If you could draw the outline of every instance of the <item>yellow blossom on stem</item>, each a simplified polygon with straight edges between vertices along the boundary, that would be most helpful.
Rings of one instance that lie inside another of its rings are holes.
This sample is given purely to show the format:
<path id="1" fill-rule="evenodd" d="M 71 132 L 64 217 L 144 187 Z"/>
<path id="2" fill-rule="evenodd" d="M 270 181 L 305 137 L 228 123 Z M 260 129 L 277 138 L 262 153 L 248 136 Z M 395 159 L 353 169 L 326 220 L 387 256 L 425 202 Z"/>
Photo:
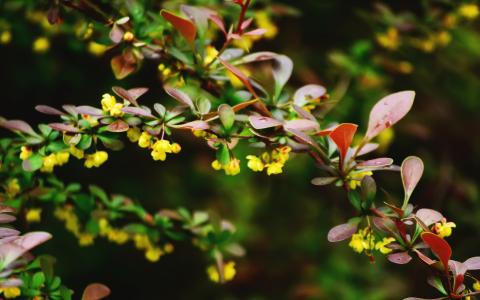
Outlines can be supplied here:
<path id="1" fill-rule="evenodd" d="M 476 291 L 480 291 L 480 281 L 477 280 L 473 285 L 473 289 Z"/>
<path id="2" fill-rule="evenodd" d="M 10 31 L 9 30 L 5 30 L 1 32 L 0 33 L 0 44 L 9 44 L 12 36 Z"/>
<path id="3" fill-rule="evenodd" d="M 108 220 L 104 218 L 100 218 L 98 222 L 99 226 L 99 235 L 102 236 L 107 236 L 110 230 L 111 230 Z"/>
<path id="4" fill-rule="evenodd" d="M 235 263 L 235 262 L 231 261 L 229 261 L 223 265 L 223 277 L 225 281 L 232 281 L 236 274 Z M 220 275 L 215 265 L 212 265 L 207 268 L 207 273 L 211 281 L 216 282 L 220 282 Z"/>
<path id="5" fill-rule="evenodd" d="M 260 172 L 263 171 L 264 167 L 265 167 L 264 164 L 260 158 L 256 156 L 252 155 L 249 155 L 246 157 L 248 161 L 247 166 L 252 170 L 256 172 Z"/>
<path id="6" fill-rule="evenodd" d="M 45 37 L 40 37 L 36 39 L 35 39 L 32 46 L 33 51 L 37 53 L 44 53 L 48 51 L 50 47 L 50 41 Z"/>
<path id="7" fill-rule="evenodd" d="M 274 175 L 279 174 L 283 172 L 283 168 L 284 164 L 280 162 L 273 162 L 266 165 L 267 169 L 267 175 Z"/>
<path id="8" fill-rule="evenodd" d="M 134 143 L 138 142 L 139 139 L 141 135 L 141 132 L 139 128 L 137 127 L 132 127 L 127 130 L 127 137 L 130 141 Z"/>
<path id="9" fill-rule="evenodd" d="M 169 243 L 165 244 L 163 249 L 165 252 L 166 253 L 172 253 L 174 251 L 174 247 L 173 244 Z"/>
<path id="10" fill-rule="evenodd" d="M 0 290 L 0 294 L 2 294 L 8 299 L 16 298 L 21 295 L 21 291 L 20 288 L 16 287 L 1 287 Z"/>
<path id="11" fill-rule="evenodd" d="M 357 187 L 361 186 L 361 182 L 364 177 L 367 176 L 372 176 L 374 172 L 370 171 L 359 171 L 361 172 L 352 173 L 347 177 L 347 181 L 349 186 L 351 190 L 355 190 Z"/>
<path id="12" fill-rule="evenodd" d="M 216 48 L 210 45 L 208 46 L 207 46 L 205 50 L 204 65 L 208 65 L 213 62 L 216 58 L 219 52 L 216 49 Z"/>
<path id="13" fill-rule="evenodd" d="M 40 222 L 41 220 L 41 215 L 42 209 L 40 208 L 32 208 L 26 210 L 25 218 L 28 223 L 33 223 Z"/>
<path id="14" fill-rule="evenodd" d="M 109 240 L 118 244 L 123 244 L 127 242 L 129 238 L 128 233 L 122 230 L 113 229 L 108 232 L 108 238 Z"/>
<path id="15" fill-rule="evenodd" d="M 371 230 L 367 227 L 363 229 L 361 229 L 356 233 L 352 235 L 349 245 L 355 252 L 360 253 L 361 253 L 366 250 L 370 250 L 374 248 L 375 242 L 375 237 L 371 234 Z"/>
<path id="16" fill-rule="evenodd" d="M 171 69 L 167 67 L 163 64 L 159 64 L 158 66 L 158 70 L 159 70 L 162 76 L 163 77 L 165 78 L 169 76 L 170 74 L 171 76 L 172 71 Z"/>
<path id="17" fill-rule="evenodd" d="M 151 248 L 151 244 L 149 239 L 147 235 L 145 234 L 135 234 L 133 238 L 134 243 L 136 248 L 141 250 Z"/>
<path id="18" fill-rule="evenodd" d="M 452 233 L 452 228 L 455 228 L 456 226 L 457 225 L 453 222 L 447 222 L 445 218 L 444 218 L 441 220 L 442 221 L 435 224 L 434 223 L 433 231 L 439 236 L 443 238 L 450 236 Z"/>
<path id="19" fill-rule="evenodd" d="M 79 241 L 79 245 L 82 246 L 89 246 L 93 244 L 94 242 L 94 237 L 92 234 L 88 233 L 80 233 L 78 236 Z"/>
<path id="20" fill-rule="evenodd" d="M 106 93 L 106 94 L 102 95 L 102 99 L 101 102 L 102 106 L 102 110 L 110 114 L 110 116 L 116 117 L 120 117 L 124 114 L 122 110 L 121 109 L 123 108 L 123 104 L 119 103 L 116 102 L 116 98 L 110 94 Z"/>
<path id="21" fill-rule="evenodd" d="M 477 18 L 480 13 L 479 6 L 473 3 L 469 3 L 467 4 L 462 4 L 458 9 L 458 13 L 463 17 L 470 20 Z"/>
<path id="22" fill-rule="evenodd" d="M 221 170 L 223 167 L 221 163 L 217 160 L 214 160 L 211 164 L 212 168 L 217 171 Z"/>
<path id="23" fill-rule="evenodd" d="M 239 172 L 240 174 L 240 162 L 238 159 L 234 158 L 235 159 L 231 159 L 229 163 L 226 165 L 224 167 L 225 174 L 228 175 L 233 176 L 238 174 Z"/>
<path id="24" fill-rule="evenodd" d="M 157 262 L 160 258 L 163 253 L 161 249 L 157 247 L 149 247 L 145 253 L 145 255 L 146 259 L 152 262 Z"/>
<path id="25" fill-rule="evenodd" d="M 128 31 L 126 32 L 125 32 L 123 36 L 123 40 L 128 42 L 132 41 L 135 37 L 133 33 L 129 31 Z"/>
<path id="26" fill-rule="evenodd" d="M 57 158 L 55 153 L 50 154 L 50 155 L 43 157 L 43 164 L 40 170 L 41 172 L 45 172 L 49 173 L 53 171 L 54 168 L 57 163 Z"/>
<path id="27" fill-rule="evenodd" d="M 400 41 L 398 31 L 395 27 L 389 27 L 385 33 L 377 34 L 376 39 L 377 43 L 384 48 L 390 50 L 397 50 L 400 45 Z"/>
<path id="28" fill-rule="evenodd" d="M 84 157 L 84 151 L 80 149 L 79 149 L 72 145 L 69 150 L 70 154 L 77 158 L 78 159 L 83 159 Z"/>
<path id="29" fill-rule="evenodd" d="M 14 196 L 18 195 L 21 190 L 18 179 L 16 178 L 12 178 L 8 183 L 5 190 L 6 194 L 11 198 L 16 197 Z"/>
<path id="30" fill-rule="evenodd" d="M 138 140 L 138 145 L 142 148 L 147 148 L 151 146 L 152 142 L 152 138 L 153 138 L 148 132 L 144 131 L 145 132 L 142 132 Z"/>
<path id="31" fill-rule="evenodd" d="M 255 13 L 254 18 L 259 28 L 267 30 L 263 36 L 268 39 L 272 39 L 273 38 L 277 35 L 278 31 L 278 29 L 276 25 L 272 22 L 268 14 L 264 11 L 259 11 Z"/>
<path id="32" fill-rule="evenodd" d="M 29 158 L 32 154 L 32 150 L 29 147 L 23 146 L 22 145 L 20 154 L 19 156 L 21 160 L 25 160 Z"/>
<path id="33" fill-rule="evenodd" d="M 63 151 L 55 154 L 56 162 L 57 165 L 61 166 L 68 162 L 70 155 L 70 153 L 68 152 Z"/>
<path id="34" fill-rule="evenodd" d="M 93 42 L 95 41 L 90 41 L 88 44 L 87 48 L 89 53 L 93 54 L 95 56 L 99 56 L 103 55 L 108 48 L 108 46 L 99 43 Z"/>
<path id="35" fill-rule="evenodd" d="M 389 238 L 383 238 L 383 240 L 376 243 L 375 246 L 375 250 L 377 250 L 381 252 L 383 254 L 387 254 L 393 251 L 391 249 L 385 246 L 395 241 L 395 238 L 391 237 L 387 237 Z"/>
<path id="36" fill-rule="evenodd" d="M 84 165 L 88 168 L 96 167 L 100 167 L 104 162 L 108 160 L 108 153 L 105 151 L 98 151 L 93 154 L 87 155 L 86 154 L 86 159 Z"/>

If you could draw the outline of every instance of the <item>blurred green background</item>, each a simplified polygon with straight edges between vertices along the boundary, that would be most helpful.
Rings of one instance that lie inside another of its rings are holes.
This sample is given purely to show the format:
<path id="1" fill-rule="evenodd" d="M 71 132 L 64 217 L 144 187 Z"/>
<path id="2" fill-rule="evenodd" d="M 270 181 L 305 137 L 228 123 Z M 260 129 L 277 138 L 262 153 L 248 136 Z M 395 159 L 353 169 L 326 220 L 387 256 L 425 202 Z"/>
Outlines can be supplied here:
<path id="1" fill-rule="evenodd" d="M 177 246 L 177 251 L 154 264 L 148 262 L 131 245 L 117 246 L 101 240 L 92 247 L 80 248 L 75 238 L 66 232 L 60 223 L 50 216 L 48 225 L 36 225 L 31 228 L 50 230 L 55 238 L 40 249 L 57 257 L 57 272 L 68 286 L 78 291 L 93 281 L 105 283 L 113 290 L 111 299 L 401 299 L 407 296 L 436 296 L 426 282 L 427 269 L 420 264 L 392 265 L 379 256 L 374 265 L 364 256 L 356 254 L 344 243 L 333 245 L 325 241 L 328 229 L 346 220 L 353 212 L 343 192 L 332 186 L 320 188 L 310 184 L 310 179 L 321 173 L 307 157 L 297 156 L 290 160 L 283 175 L 269 177 L 247 171 L 246 164 L 238 177 L 228 177 L 209 168 L 214 154 L 198 140 L 186 135 L 177 137 L 184 149 L 178 156 L 161 163 L 154 163 L 147 153 L 129 144 L 125 151 L 113 153 L 105 166 L 94 170 L 82 168 L 81 163 L 74 163 L 60 169 L 58 174 L 67 181 L 98 184 L 110 192 L 122 193 L 140 200 L 150 209 L 183 207 L 205 210 L 231 220 L 238 228 L 237 239 L 247 250 L 246 256 L 237 262 L 237 278 L 223 287 L 210 282 L 205 273 L 205 261 L 197 250 L 187 244 Z M 393 54 L 378 48 L 374 36 L 385 28 L 376 18 L 375 2 L 369 1 L 325 0 L 277 0 L 263 5 L 284 4 L 295 9 L 300 15 L 275 17 L 280 34 L 272 40 L 258 42 L 253 50 L 271 50 L 291 56 L 296 64 L 291 84 L 295 88 L 311 82 L 323 84 L 332 92 L 341 83 L 348 83 L 347 89 L 327 120 L 358 122 L 364 131 L 369 109 L 374 103 L 389 91 L 408 89 L 418 91 L 413 111 L 395 128 L 395 136 L 387 152 L 398 163 L 407 155 L 418 155 L 426 162 L 426 173 L 412 200 L 420 206 L 437 209 L 458 225 L 450 241 L 454 248 L 454 257 L 460 260 L 479 254 L 480 202 L 478 191 L 480 163 L 480 75 L 478 66 L 480 55 L 480 38 L 478 20 L 452 29 L 452 41 L 445 47 L 429 54 L 407 49 Z M 116 81 L 110 69 L 109 56 L 95 57 L 84 51 L 82 42 L 61 34 L 52 37 L 50 50 L 44 54 L 32 53 L 32 41 L 43 33 L 39 26 L 25 19 L 24 12 L 3 12 L 0 0 L 0 18 L 11 23 L 12 43 L 0 46 L 0 82 L 2 102 L 0 113 L 3 117 L 24 119 L 31 123 L 48 122 L 53 119 L 35 112 L 33 107 L 38 104 L 57 106 L 64 104 L 98 105 L 102 94 L 110 91 L 111 86 L 148 86 L 150 91 L 142 100 L 148 106 L 163 97 L 155 64 L 147 64 L 137 73 L 121 81 Z M 395 12 L 406 11 L 425 27 L 431 23 L 428 13 L 432 1 L 386 1 Z M 414 69 L 408 74 L 400 74 L 383 69 L 374 63 L 377 54 L 409 61 Z M 375 174 L 379 185 L 398 200 L 401 196 L 401 182 L 397 174 L 387 172 Z M 375 73 L 386 83 L 375 87 L 365 85 L 363 74 Z M 357 64 L 355 72 L 338 63 L 339 52 Z M 242 149 L 243 158 L 250 149 Z"/>

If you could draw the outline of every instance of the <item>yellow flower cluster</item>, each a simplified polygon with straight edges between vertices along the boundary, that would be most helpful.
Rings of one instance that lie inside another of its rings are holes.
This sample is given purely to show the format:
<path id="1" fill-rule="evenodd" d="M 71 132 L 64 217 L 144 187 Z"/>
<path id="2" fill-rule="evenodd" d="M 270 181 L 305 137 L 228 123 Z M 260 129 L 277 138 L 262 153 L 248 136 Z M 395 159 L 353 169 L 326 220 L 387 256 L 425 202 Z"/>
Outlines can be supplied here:
<path id="1" fill-rule="evenodd" d="M 102 97 L 101 103 L 103 111 L 108 113 L 110 116 L 115 117 L 119 117 L 123 116 L 124 112 L 123 114 L 122 108 L 125 106 L 121 103 L 117 103 L 116 98 L 113 96 L 107 93 L 105 93 Z"/>
<path id="2" fill-rule="evenodd" d="M 90 41 L 87 46 L 88 52 L 95 56 L 101 56 L 108 50 L 108 46 L 103 44 L 97 43 L 93 41 Z"/>
<path id="3" fill-rule="evenodd" d="M 170 141 L 163 139 L 158 139 L 154 137 L 149 133 L 145 131 L 141 133 L 138 128 L 132 128 L 127 131 L 127 136 L 131 142 L 138 142 L 138 145 L 142 148 L 151 148 L 151 155 L 154 160 L 158 160 L 165 161 L 167 153 L 171 153 L 176 154 L 181 151 L 181 146 L 177 143 L 171 143 Z"/>
<path id="4" fill-rule="evenodd" d="M 448 221 L 444 218 L 441 220 L 442 221 L 435 224 L 434 223 L 433 229 L 434 233 L 443 238 L 448 237 L 452 234 L 452 228 L 455 228 L 456 226 L 457 225 L 453 222 L 446 222 Z"/>
<path id="5" fill-rule="evenodd" d="M 355 190 L 357 187 L 361 186 L 361 182 L 364 177 L 367 176 L 372 176 L 374 172 L 370 171 L 359 171 L 361 172 L 356 172 L 350 173 L 347 177 L 347 181 L 349 186 L 351 190 Z"/>
<path id="6" fill-rule="evenodd" d="M 216 48 L 210 45 L 208 46 L 207 46 L 205 50 L 204 65 L 208 65 L 212 63 L 217 57 L 219 53 L 217 49 L 216 51 Z"/>
<path id="7" fill-rule="evenodd" d="M 119 229 L 118 229 L 111 227 L 107 219 L 103 218 L 102 217 L 99 221 L 99 235 L 103 237 L 105 237 L 110 241 L 119 244 L 119 245 L 124 244 L 129 240 L 129 235 L 126 231 Z"/>
<path id="8" fill-rule="evenodd" d="M 473 289 L 476 291 L 480 291 L 480 281 L 477 280 L 473 285 Z"/>
<path id="9" fill-rule="evenodd" d="M 95 153 L 86 155 L 85 161 L 84 163 L 85 167 L 90 168 L 95 167 L 99 167 L 105 162 L 108 160 L 108 153 L 105 151 L 96 151 Z"/>
<path id="10" fill-rule="evenodd" d="M 286 162 L 289 158 L 289 153 L 291 152 L 291 148 L 288 146 L 283 146 L 273 150 L 271 153 L 265 152 L 259 157 L 252 155 L 247 155 L 248 162 L 247 167 L 256 172 L 261 172 L 266 169 L 268 175 L 272 175 L 279 174 L 283 172 L 283 167 Z"/>
<path id="11" fill-rule="evenodd" d="M 19 156 L 21 160 L 25 160 L 29 158 L 32 154 L 32 150 L 29 147 L 23 146 L 22 145 L 20 154 Z"/>
<path id="12" fill-rule="evenodd" d="M 258 27 L 262 29 L 265 29 L 266 31 L 264 35 L 265 38 L 270 39 L 274 38 L 278 33 L 278 29 L 276 25 L 273 23 L 268 14 L 264 11 L 259 11 L 255 13 L 254 18 Z"/>
<path id="13" fill-rule="evenodd" d="M 60 151 L 62 152 L 52 153 L 43 157 L 43 164 L 41 168 L 40 169 L 41 172 L 45 172 L 49 173 L 52 172 L 55 166 L 61 166 L 65 164 L 69 161 L 70 153 L 65 151 Z M 22 156 L 23 153 L 21 153 L 21 158 Z M 23 148 L 22 151 L 23 152 Z"/>
<path id="14" fill-rule="evenodd" d="M 376 39 L 377 43 L 384 48 L 390 50 L 395 50 L 399 48 L 400 44 L 400 39 L 399 34 L 397 29 L 393 27 L 389 27 L 386 32 L 379 34 L 377 34 Z"/>
<path id="15" fill-rule="evenodd" d="M 163 78 L 168 78 L 172 73 L 172 72 L 171 68 L 166 67 L 164 64 L 159 64 L 158 67 L 158 69 Z"/>
<path id="16" fill-rule="evenodd" d="M 478 5 L 477 5 L 473 3 L 468 3 L 470 4 L 463 4 L 458 8 L 458 12 L 460 16 L 464 17 L 466 19 L 471 20 L 475 19 L 479 16 L 480 12 Z"/>
<path id="17" fill-rule="evenodd" d="M 214 134 L 212 134 L 202 130 L 192 130 L 193 135 L 199 138 L 203 138 L 207 140 L 211 139 L 215 139 L 219 137 L 218 136 Z"/>
<path id="18" fill-rule="evenodd" d="M 232 281 L 236 274 L 235 263 L 235 262 L 231 261 L 229 261 L 223 265 L 223 277 L 225 281 Z M 207 273 L 211 281 L 216 282 L 220 282 L 220 275 L 215 265 L 212 265 L 207 268 Z"/>
<path id="19" fill-rule="evenodd" d="M 13 198 L 14 197 L 20 193 L 21 189 L 19 182 L 17 178 L 10 179 L 5 189 L 5 192 L 9 198 Z"/>
<path id="20" fill-rule="evenodd" d="M 9 44 L 11 40 L 11 32 L 9 30 L 5 30 L 0 32 L 0 44 Z"/>
<path id="21" fill-rule="evenodd" d="M 21 291 L 20 288 L 16 287 L 1 287 L 0 290 L 0 295 L 2 294 L 6 297 L 4 298 L 10 299 L 19 297 L 21 295 Z"/>
<path id="22" fill-rule="evenodd" d="M 72 233 L 78 238 L 80 246 L 87 246 L 92 245 L 94 241 L 94 237 L 92 234 L 85 232 L 81 232 L 80 228 L 80 224 L 77 216 L 74 212 L 72 206 L 66 206 L 62 208 L 59 207 L 55 209 L 54 214 L 56 218 L 60 220 L 65 222 L 65 226 L 68 231 Z"/>
<path id="23" fill-rule="evenodd" d="M 50 47 L 50 41 L 45 37 L 38 37 L 38 38 L 34 40 L 32 47 L 33 51 L 37 53 L 44 53 L 48 51 Z"/>
<path id="24" fill-rule="evenodd" d="M 29 208 L 31 209 L 27 209 L 25 214 L 25 218 L 28 223 L 33 223 L 40 222 L 41 220 L 41 215 L 42 209 L 40 208 Z"/>
<path id="25" fill-rule="evenodd" d="M 349 245 L 355 252 L 360 253 L 364 251 L 371 250 L 376 250 L 383 254 L 387 254 L 392 252 L 392 249 L 386 247 L 390 244 L 396 240 L 392 237 L 387 237 L 375 243 L 375 237 L 372 233 L 370 227 L 365 228 L 360 230 L 356 233 L 352 235 Z"/>
<path id="26" fill-rule="evenodd" d="M 174 248 L 172 244 L 169 243 L 165 245 L 163 249 L 159 247 L 152 244 L 149 238 L 146 234 L 135 234 L 133 238 L 136 248 L 140 250 L 145 250 L 145 258 L 150 261 L 154 262 L 158 261 L 163 254 L 173 252 Z"/>
<path id="27" fill-rule="evenodd" d="M 211 165 L 214 170 L 218 171 L 223 169 L 226 175 L 233 176 L 234 176 L 240 173 L 240 160 L 233 158 L 226 164 L 222 165 L 218 160 L 214 160 Z"/>

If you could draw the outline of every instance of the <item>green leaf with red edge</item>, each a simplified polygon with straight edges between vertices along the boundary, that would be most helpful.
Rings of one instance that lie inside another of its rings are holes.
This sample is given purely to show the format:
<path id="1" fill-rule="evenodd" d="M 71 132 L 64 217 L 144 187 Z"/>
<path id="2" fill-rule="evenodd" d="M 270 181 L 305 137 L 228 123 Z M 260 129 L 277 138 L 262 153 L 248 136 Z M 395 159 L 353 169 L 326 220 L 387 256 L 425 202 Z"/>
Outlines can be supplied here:
<path id="1" fill-rule="evenodd" d="M 329 136 L 332 140 L 337 146 L 340 154 L 340 161 L 343 161 L 348 150 L 353 140 L 354 135 L 357 129 L 358 125 L 350 123 L 343 123 L 338 126 L 329 133 Z"/>
<path id="2" fill-rule="evenodd" d="M 161 12 L 162 17 L 172 24 L 173 27 L 178 30 L 181 34 L 189 43 L 193 43 L 195 39 L 197 31 L 196 28 L 195 24 L 191 21 L 178 16 L 164 9 Z"/>
<path id="3" fill-rule="evenodd" d="M 448 272 L 448 262 L 450 259 L 452 252 L 450 245 L 442 238 L 437 235 L 430 232 L 425 232 L 421 234 L 422 240 L 426 243 L 440 260 L 442 262 L 445 272 Z"/>

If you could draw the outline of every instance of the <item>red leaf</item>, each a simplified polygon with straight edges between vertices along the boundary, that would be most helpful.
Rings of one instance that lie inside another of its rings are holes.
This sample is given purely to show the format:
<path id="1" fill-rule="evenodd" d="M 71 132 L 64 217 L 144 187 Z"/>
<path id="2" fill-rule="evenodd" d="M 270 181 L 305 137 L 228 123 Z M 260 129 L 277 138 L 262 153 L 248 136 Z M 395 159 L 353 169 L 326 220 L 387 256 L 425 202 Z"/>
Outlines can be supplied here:
<path id="1" fill-rule="evenodd" d="M 102 284 L 96 283 L 92 283 L 87 286 L 84 291 L 82 298 L 82 300 L 97 300 L 102 299 L 110 295 L 110 289 L 106 286 Z"/>
<path id="2" fill-rule="evenodd" d="M 420 158 L 413 156 L 411 156 L 406 158 L 403 162 L 401 167 L 401 171 L 402 181 L 407 199 L 411 196 L 412 193 L 422 176 L 424 168 L 424 164 Z"/>
<path id="3" fill-rule="evenodd" d="M 329 242 L 337 242 L 342 241 L 349 238 L 356 232 L 358 225 L 358 224 L 345 223 L 334 227 L 328 232 L 328 234 L 327 238 Z"/>
<path id="4" fill-rule="evenodd" d="M 415 92 L 411 91 L 402 91 L 387 96 L 381 99 L 372 109 L 370 113 L 368 128 L 366 135 L 367 140 L 370 140 L 385 129 L 390 127 L 396 123 L 405 116 L 412 107 L 415 95 Z"/>
<path id="5" fill-rule="evenodd" d="M 134 72 L 137 66 L 137 62 L 135 57 L 133 53 L 129 51 L 125 51 L 124 53 L 116 56 L 111 59 L 111 67 L 116 78 L 117 79 L 122 79 L 126 77 L 133 72 Z"/>
<path id="6" fill-rule="evenodd" d="M 406 264 L 411 261 L 412 257 L 406 252 L 397 252 L 399 253 L 394 253 L 387 256 L 387 259 L 391 262 L 397 264 Z"/>
<path id="7" fill-rule="evenodd" d="M 329 135 L 330 137 L 337 146 L 339 150 L 340 156 L 340 161 L 342 162 L 346 154 L 348 149 L 351 144 L 358 125 L 350 123 L 341 124 L 334 129 L 332 131 Z"/>
<path id="8" fill-rule="evenodd" d="M 450 245 L 442 238 L 437 235 L 430 232 L 424 232 L 421 236 L 422 239 L 431 249 L 440 260 L 444 266 L 445 272 L 448 272 L 448 262 L 450 259 L 452 252 Z"/>
<path id="9" fill-rule="evenodd" d="M 195 24 L 191 21 L 178 16 L 166 10 L 162 10 L 161 13 L 162 17 L 172 24 L 174 28 L 178 30 L 182 35 L 189 43 L 193 43 L 195 39 L 196 35 L 196 29 Z"/>

